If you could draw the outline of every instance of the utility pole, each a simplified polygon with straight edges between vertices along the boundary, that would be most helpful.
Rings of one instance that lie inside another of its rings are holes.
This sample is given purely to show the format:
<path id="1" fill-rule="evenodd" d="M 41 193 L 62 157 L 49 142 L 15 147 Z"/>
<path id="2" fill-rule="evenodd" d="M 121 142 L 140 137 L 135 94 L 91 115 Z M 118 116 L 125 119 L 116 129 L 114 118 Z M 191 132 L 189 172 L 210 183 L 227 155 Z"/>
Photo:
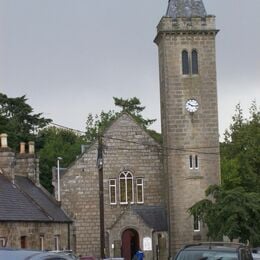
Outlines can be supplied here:
<path id="1" fill-rule="evenodd" d="M 104 259 L 105 257 L 105 237 L 104 230 L 105 232 L 104 225 L 104 197 L 103 178 L 103 148 L 102 137 L 100 134 L 98 137 L 98 149 L 97 164 L 99 176 L 99 193 L 100 213 L 100 253 L 101 259 Z"/>

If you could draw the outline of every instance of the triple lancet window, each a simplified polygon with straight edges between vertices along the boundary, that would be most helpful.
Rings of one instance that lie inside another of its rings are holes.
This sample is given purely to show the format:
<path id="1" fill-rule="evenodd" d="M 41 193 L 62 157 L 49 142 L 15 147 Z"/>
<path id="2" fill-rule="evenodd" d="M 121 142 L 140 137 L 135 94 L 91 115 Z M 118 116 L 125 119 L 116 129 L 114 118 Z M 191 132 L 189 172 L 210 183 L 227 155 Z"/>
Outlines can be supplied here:
<path id="1" fill-rule="evenodd" d="M 110 179 L 109 182 L 109 196 L 110 204 L 112 205 L 116 205 L 117 203 L 117 191 L 118 193 L 118 199 L 120 204 L 124 204 L 133 203 L 136 201 L 136 203 L 144 203 L 144 185 L 143 178 L 134 178 L 133 174 L 129 171 L 125 171 L 121 172 L 118 179 Z"/>
<path id="2" fill-rule="evenodd" d="M 197 50 L 192 50 L 191 54 L 191 58 L 187 50 L 183 50 L 182 53 L 182 74 L 185 75 L 190 75 L 190 73 L 193 74 L 198 74 L 198 54 Z M 189 60 L 191 59 L 191 61 Z"/>

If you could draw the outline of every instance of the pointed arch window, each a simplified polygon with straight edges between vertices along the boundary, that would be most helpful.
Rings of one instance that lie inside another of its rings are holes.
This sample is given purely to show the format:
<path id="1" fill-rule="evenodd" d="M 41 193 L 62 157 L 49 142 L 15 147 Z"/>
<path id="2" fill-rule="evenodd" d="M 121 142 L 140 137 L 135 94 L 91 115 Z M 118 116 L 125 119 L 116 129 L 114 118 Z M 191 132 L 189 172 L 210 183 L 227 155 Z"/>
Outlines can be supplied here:
<path id="1" fill-rule="evenodd" d="M 197 50 L 192 50 L 192 74 L 198 74 L 198 55 Z"/>
<path id="2" fill-rule="evenodd" d="M 184 75 L 188 75 L 189 73 L 189 59 L 188 55 L 189 56 L 187 51 L 185 50 L 183 50 L 182 53 L 182 72 Z"/>
<path id="3" fill-rule="evenodd" d="M 134 195 L 133 190 L 134 192 L 133 185 L 133 176 L 131 172 L 129 171 L 124 171 L 122 172 L 121 172 L 119 177 L 120 195 L 120 203 L 123 204 L 133 203 L 134 201 Z"/>

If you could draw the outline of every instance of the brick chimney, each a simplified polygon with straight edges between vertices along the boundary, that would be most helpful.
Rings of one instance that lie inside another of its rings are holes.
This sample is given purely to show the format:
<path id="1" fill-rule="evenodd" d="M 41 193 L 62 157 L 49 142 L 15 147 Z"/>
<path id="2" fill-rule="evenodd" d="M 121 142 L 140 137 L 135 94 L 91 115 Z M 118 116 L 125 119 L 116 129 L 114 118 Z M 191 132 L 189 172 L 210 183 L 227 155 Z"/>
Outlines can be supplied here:
<path id="1" fill-rule="evenodd" d="M 12 150 L 12 149 L 8 147 L 8 141 L 7 139 L 8 135 L 4 133 L 3 133 L 1 134 L 0 135 L 0 167 L 5 175 L 6 176 L 11 179 L 13 179 L 14 170 L 15 162 L 15 154 Z"/>
<path id="2" fill-rule="evenodd" d="M 26 147 L 27 147 L 26 143 L 22 142 L 20 144 L 20 152 L 16 156 L 15 175 L 17 175 L 27 177 L 37 184 L 39 183 L 39 160 L 36 155 L 35 152 L 35 144 L 33 141 L 29 141 L 28 144 L 28 153 Z"/>

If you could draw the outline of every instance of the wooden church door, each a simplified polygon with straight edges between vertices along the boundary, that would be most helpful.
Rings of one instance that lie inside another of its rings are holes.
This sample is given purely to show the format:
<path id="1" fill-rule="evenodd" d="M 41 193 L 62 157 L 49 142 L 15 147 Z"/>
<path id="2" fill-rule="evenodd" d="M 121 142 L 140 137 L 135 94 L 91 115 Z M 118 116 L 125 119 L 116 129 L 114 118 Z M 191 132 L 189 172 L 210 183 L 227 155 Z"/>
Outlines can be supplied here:
<path id="1" fill-rule="evenodd" d="M 125 260 L 131 260 L 137 250 L 138 250 L 139 246 L 139 236 L 137 231 L 133 229 L 128 229 L 124 231 L 122 235 L 122 253 L 121 253 Z"/>

